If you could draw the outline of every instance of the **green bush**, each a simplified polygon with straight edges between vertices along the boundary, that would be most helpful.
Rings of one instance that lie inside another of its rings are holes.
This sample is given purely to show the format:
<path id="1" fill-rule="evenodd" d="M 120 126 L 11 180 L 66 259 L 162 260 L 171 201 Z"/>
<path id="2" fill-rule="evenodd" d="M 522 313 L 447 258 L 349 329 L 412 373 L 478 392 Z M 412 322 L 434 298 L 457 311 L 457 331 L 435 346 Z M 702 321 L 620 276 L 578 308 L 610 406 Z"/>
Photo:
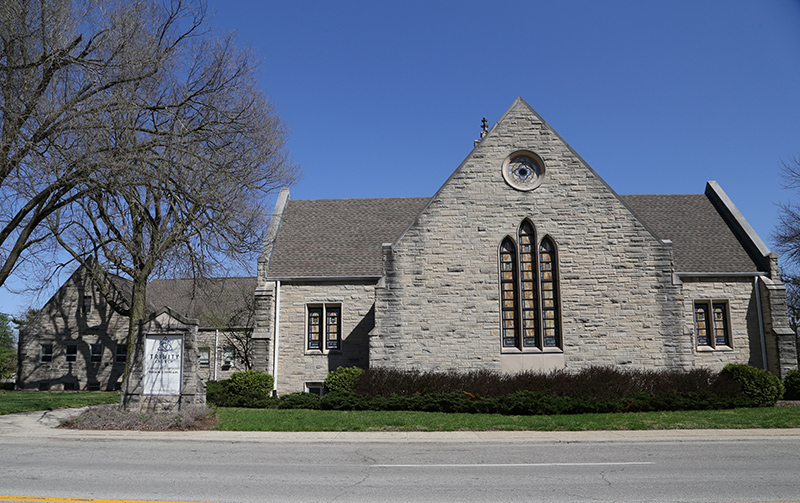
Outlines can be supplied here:
<path id="1" fill-rule="evenodd" d="M 784 390 L 784 386 L 780 379 L 766 370 L 760 369 L 744 364 L 727 364 L 721 371 L 721 375 L 729 375 L 740 385 L 743 396 L 751 401 L 753 405 L 760 406 L 772 406 L 783 396 Z"/>
<path id="2" fill-rule="evenodd" d="M 271 398 L 274 380 L 270 374 L 261 371 L 249 370 L 249 371 L 233 373 L 230 379 L 219 381 L 207 381 L 206 386 L 206 399 L 209 404 L 221 407 L 237 407 L 260 408 L 275 406 L 276 399 Z"/>
<path id="3" fill-rule="evenodd" d="M 230 381 L 229 388 L 232 393 L 240 395 L 244 395 L 251 394 L 257 396 L 269 397 L 273 390 L 274 378 L 269 374 L 263 371 L 251 370 L 241 372 L 236 372 L 232 374 L 229 380 Z"/>
<path id="4" fill-rule="evenodd" d="M 365 370 L 352 391 L 368 397 L 388 397 L 394 394 L 406 396 L 421 395 L 431 393 L 447 393 L 460 392 L 482 397 L 495 398 L 503 397 L 518 391 L 531 391 L 590 400 L 618 399 L 626 394 L 643 392 L 661 395 L 675 392 L 693 395 L 708 393 L 729 398 L 741 397 L 741 388 L 733 379 L 706 368 L 699 368 L 687 370 L 675 369 L 649 370 L 607 366 L 591 366 L 576 372 L 560 369 L 549 372 L 528 371 L 512 374 L 486 370 L 463 372 L 453 370 L 433 372 L 407 371 L 376 367 Z"/>
<path id="5" fill-rule="evenodd" d="M 800 400 L 800 370 L 795 369 L 788 372 L 783 382 L 785 388 L 784 399 L 789 400 Z"/>
<path id="6" fill-rule="evenodd" d="M 329 372 L 324 382 L 324 387 L 327 392 L 349 392 L 354 391 L 358 382 L 364 371 L 364 370 L 358 367 L 338 367 L 335 371 Z"/>
<path id="7" fill-rule="evenodd" d="M 278 405 L 278 409 L 320 409 L 320 397 L 314 393 L 300 392 L 285 394 L 281 396 Z"/>
<path id="8" fill-rule="evenodd" d="M 366 410 L 370 409 L 370 404 L 367 398 L 352 392 L 335 391 L 324 395 L 319 401 L 320 408 L 324 410 Z"/>
<path id="9" fill-rule="evenodd" d="M 228 395 L 227 390 L 227 381 L 206 381 L 206 400 L 208 404 L 221 407 L 229 406 L 227 402 Z"/>
<path id="10" fill-rule="evenodd" d="M 0 390 L 9 391 L 13 391 L 15 388 L 15 383 L 13 382 L 0 382 Z"/>
<path id="11" fill-rule="evenodd" d="M 329 393 L 322 397 L 309 393 L 291 393 L 278 398 L 266 398 L 260 393 L 252 393 L 246 390 L 272 389 L 272 377 L 260 386 L 252 383 L 259 380 L 253 373 L 240 373 L 230 380 L 208 383 L 207 396 L 208 402 L 218 406 L 292 408 L 338 410 L 389 410 L 537 415 L 684 410 L 703 410 L 770 405 L 777 401 L 780 381 L 770 374 L 746 365 L 734 365 L 719 373 L 706 369 L 655 371 L 616 369 L 609 367 L 591 367 L 575 374 L 559 371 L 546 374 L 529 372 L 513 375 L 482 371 L 460 374 L 455 371 L 421 373 L 379 369 L 363 371 L 357 367 L 340 368 L 330 373 L 324 384 Z"/>

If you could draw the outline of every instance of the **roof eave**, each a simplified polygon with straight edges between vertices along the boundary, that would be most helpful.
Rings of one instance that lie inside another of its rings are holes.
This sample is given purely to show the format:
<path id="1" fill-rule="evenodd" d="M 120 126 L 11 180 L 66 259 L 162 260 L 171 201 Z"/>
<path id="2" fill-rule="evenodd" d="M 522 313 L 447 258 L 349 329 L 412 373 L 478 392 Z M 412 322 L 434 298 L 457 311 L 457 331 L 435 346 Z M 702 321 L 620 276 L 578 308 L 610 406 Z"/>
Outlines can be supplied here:
<path id="1" fill-rule="evenodd" d="M 266 281 L 295 282 L 352 282 L 357 281 L 361 282 L 372 281 L 378 281 L 383 277 L 379 275 L 357 275 L 355 276 L 279 276 L 266 278 Z"/>
<path id="2" fill-rule="evenodd" d="M 770 271 L 770 258 L 771 252 L 749 223 L 716 181 L 707 181 L 705 194 L 740 241 L 759 269 Z"/>

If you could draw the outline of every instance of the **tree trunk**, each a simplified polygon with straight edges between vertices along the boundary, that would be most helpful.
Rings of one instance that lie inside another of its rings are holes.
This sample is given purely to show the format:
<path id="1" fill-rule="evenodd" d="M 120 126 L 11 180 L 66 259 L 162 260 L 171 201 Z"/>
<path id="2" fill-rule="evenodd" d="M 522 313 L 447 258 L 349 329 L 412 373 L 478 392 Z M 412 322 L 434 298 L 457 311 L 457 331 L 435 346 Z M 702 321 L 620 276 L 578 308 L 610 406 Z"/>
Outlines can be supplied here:
<path id="1" fill-rule="evenodd" d="M 143 367 L 144 335 L 144 323 L 146 314 L 146 295 L 147 275 L 136 275 L 133 280 L 127 343 L 128 347 L 122 385 L 121 404 L 124 410 L 129 408 L 131 395 L 137 393 L 142 394 L 142 374 L 143 368 L 134 368 L 134 365 Z"/>

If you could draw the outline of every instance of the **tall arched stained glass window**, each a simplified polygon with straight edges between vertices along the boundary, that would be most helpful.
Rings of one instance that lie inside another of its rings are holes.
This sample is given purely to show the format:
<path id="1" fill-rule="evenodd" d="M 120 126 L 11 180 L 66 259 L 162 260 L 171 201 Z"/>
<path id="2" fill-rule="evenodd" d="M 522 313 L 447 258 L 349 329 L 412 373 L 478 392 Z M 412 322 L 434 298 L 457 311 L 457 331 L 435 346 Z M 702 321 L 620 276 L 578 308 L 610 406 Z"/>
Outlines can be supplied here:
<path id="1" fill-rule="evenodd" d="M 558 276 L 555 247 L 549 238 L 544 238 L 539 249 L 539 257 L 541 273 L 540 278 L 542 301 L 543 335 L 543 345 L 545 348 L 550 347 L 559 347 L 559 325 L 558 286 L 557 280 Z"/>
<path id="2" fill-rule="evenodd" d="M 502 335 L 502 343 L 503 347 L 518 347 L 518 339 L 517 290 L 517 261 L 515 245 L 510 238 L 505 238 L 502 243 L 500 250 L 500 280 L 501 289 Z"/>
<path id="3" fill-rule="evenodd" d="M 308 344 L 308 349 L 322 349 L 321 325 L 322 321 L 322 307 L 308 307 L 308 322 L 307 326 L 308 334 L 307 338 Z"/>
<path id="4" fill-rule="evenodd" d="M 538 319 L 537 280 L 535 256 L 535 233 L 532 225 L 526 220 L 520 225 L 519 234 L 520 293 L 521 299 L 520 305 L 522 342 L 524 347 L 538 347 Z"/>

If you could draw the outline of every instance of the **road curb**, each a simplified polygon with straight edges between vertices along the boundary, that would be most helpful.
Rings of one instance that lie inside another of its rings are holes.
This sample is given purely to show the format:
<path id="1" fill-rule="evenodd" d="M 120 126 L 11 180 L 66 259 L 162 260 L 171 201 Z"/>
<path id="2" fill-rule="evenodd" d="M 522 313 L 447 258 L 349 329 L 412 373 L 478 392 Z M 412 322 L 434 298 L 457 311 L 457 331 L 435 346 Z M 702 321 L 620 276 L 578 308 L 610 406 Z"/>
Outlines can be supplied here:
<path id="1" fill-rule="evenodd" d="M 800 428 L 772 429 L 698 429 L 676 430 L 605 430 L 583 431 L 466 431 L 444 432 L 253 432 L 231 431 L 160 431 L 98 430 L 73 430 L 56 428 L 62 420 L 79 415 L 86 408 L 74 408 L 12 414 L 0 416 L 0 440 L 9 441 L 15 438 L 41 437 L 65 440 L 185 441 L 238 443 L 243 442 L 284 443 L 339 443 L 343 442 L 382 443 L 552 443 L 609 442 L 741 441 L 771 439 L 795 439 L 800 437 Z"/>

